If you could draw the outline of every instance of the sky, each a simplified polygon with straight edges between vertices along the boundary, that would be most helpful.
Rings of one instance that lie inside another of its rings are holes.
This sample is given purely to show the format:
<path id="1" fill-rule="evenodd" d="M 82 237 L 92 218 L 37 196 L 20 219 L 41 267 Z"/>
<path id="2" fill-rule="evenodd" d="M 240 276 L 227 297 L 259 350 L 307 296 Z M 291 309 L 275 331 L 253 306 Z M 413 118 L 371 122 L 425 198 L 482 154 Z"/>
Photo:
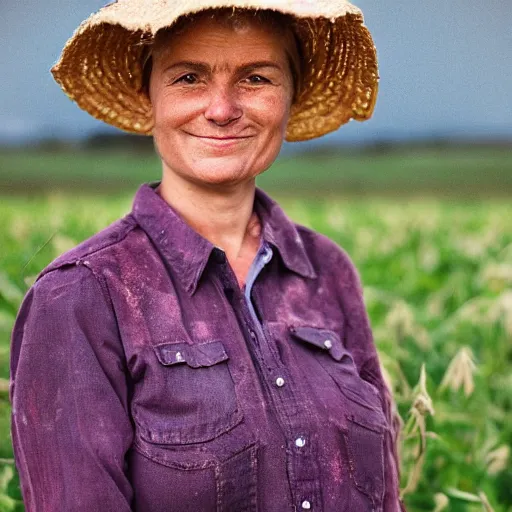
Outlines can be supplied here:
<path id="1" fill-rule="evenodd" d="M 429 137 L 503 138 L 512 139 L 512 0 L 488 0 L 484 2 L 472 0 L 355 0 L 356 5 L 363 10 L 366 24 L 372 33 L 378 51 L 380 82 L 379 94 L 374 116 L 364 123 L 351 122 L 334 133 L 322 138 L 324 142 L 387 140 Z M 16 142 L 39 137 L 61 137 L 80 138 L 108 128 L 82 111 L 64 95 L 51 76 L 49 70 L 58 57 L 65 43 L 82 20 L 107 2 L 97 0 L 0 0 L 0 91 L 0 142 Z"/>

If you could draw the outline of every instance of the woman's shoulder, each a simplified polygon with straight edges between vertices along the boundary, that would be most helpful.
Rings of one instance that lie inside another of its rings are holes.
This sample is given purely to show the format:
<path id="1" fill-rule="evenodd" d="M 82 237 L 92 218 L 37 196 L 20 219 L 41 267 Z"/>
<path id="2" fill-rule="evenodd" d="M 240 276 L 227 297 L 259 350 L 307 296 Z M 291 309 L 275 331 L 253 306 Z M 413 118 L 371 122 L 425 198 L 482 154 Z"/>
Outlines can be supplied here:
<path id="1" fill-rule="evenodd" d="M 335 277 L 337 282 L 343 282 L 358 287 L 360 286 L 360 276 L 354 263 L 346 250 L 331 239 L 325 235 L 305 226 L 296 223 L 295 226 L 304 246 L 305 250 L 315 271 L 318 276 L 328 276 Z"/>
<path id="2" fill-rule="evenodd" d="M 67 267 L 71 267 L 84 262 L 88 265 L 89 263 L 99 259 L 114 261 L 116 252 L 122 247 L 124 249 L 129 242 L 130 236 L 137 227 L 137 223 L 131 215 L 126 215 L 79 244 L 59 256 L 40 272 L 38 276 L 38 281 L 47 274 L 57 269 L 62 269 Z"/>
<path id="3" fill-rule="evenodd" d="M 116 260 L 112 257 L 118 246 L 124 242 L 138 225 L 131 216 L 127 215 L 108 226 L 59 256 L 41 270 L 27 294 L 26 300 L 37 296 L 44 302 L 49 302 L 52 296 L 67 296 L 71 297 L 75 294 L 81 295 L 89 280 L 96 281 L 94 274 L 98 274 L 95 270 L 98 266 L 97 262 L 98 258 Z"/>
<path id="4" fill-rule="evenodd" d="M 109 269 L 118 268 L 130 253 L 129 247 L 134 246 L 134 238 L 143 238 L 136 234 L 142 230 L 137 230 L 138 225 L 130 213 L 80 243 L 73 248 L 63 253 L 41 270 L 25 296 L 23 305 L 25 308 L 34 301 L 51 305 L 61 301 L 76 301 L 82 305 L 86 298 L 83 291 L 92 290 L 97 297 L 97 292 L 109 299 L 104 275 L 108 274 Z"/>
<path id="5" fill-rule="evenodd" d="M 353 266 L 353 262 L 345 249 L 325 235 L 305 226 L 298 224 L 294 224 L 301 238 L 308 255 L 312 260 L 319 260 L 325 265 L 331 263 L 337 265 L 341 264 Z"/>

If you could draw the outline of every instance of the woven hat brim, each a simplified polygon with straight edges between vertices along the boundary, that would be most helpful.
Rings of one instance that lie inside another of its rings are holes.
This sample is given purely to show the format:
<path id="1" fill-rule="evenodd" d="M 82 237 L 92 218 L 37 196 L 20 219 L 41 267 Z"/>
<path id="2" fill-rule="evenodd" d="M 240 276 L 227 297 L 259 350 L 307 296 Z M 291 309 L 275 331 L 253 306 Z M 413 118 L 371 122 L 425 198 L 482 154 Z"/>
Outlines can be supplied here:
<path id="1" fill-rule="evenodd" d="M 305 2 L 297 0 L 295 6 L 288 1 L 285 6 L 279 0 L 256 6 L 234 1 L 228 4 L 210 0 L 195 1 L 193 7 L 161 0 L 147 0 L 139 3 L 128 0 L 121 0 L 102 9 L 85 21 L 66 44 L 59 60 L 52 69 L 52 74 L 67 95 L 92 116 L 127 132 L 147 135 L 151 135 L 153 126 L 150 100 L 142 89 L 142 62 L 145 49 L 158 30 L 172 25 L 182 15 L 212 8 L 232 7 L 253 9 L 266 8 L 293 15 L 295 20 L 294 28 L 303 45 L 304 69 L 303 86 L 292 108 L 286 132 L 286 141 L 298 141 L 312 139 L 333 131 L 352 119 L 363 121 L 372 116 L 379 86 L 376 51 L 370 33 L 364 25 L 362 13 L 346 1 L 333 6 L 333 2 Z"/>

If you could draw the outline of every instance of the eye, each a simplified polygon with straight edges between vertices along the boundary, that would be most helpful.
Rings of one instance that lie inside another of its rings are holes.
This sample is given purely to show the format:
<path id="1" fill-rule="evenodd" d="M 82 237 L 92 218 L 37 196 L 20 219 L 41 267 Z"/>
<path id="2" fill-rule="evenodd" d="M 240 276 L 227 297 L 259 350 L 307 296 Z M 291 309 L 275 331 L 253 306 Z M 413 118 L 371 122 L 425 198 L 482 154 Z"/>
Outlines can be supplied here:
<path id="1" fill-rule="evenodd" d="M 245 79 L 248 83 L 256 85 L 267 83 L 271 82 L 266 78 L 260 75 L 255 75 L 250 76 Z"/>
<path id="2" fill-rule="evenodd" d="M 197 83 L 198 79 L 197 75 L 193 73 L 187 73 L 178 78 L 174 83 L 182 83 L 189 84 L 189 85 Z"/>

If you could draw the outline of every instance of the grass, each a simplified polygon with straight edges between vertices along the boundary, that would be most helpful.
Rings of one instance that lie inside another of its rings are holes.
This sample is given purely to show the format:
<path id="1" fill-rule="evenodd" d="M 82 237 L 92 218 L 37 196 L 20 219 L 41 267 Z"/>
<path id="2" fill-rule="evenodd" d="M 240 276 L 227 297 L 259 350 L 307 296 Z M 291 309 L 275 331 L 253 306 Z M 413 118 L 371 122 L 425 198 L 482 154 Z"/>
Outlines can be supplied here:
<path id="1" fill-rule="evenodd" d="M 431 194 L 452 196 L 469 195 L 473 196 L 510 194 L 512 190 L 512 147 L 468 147 L 430 147 L 392 150 L 368 149 L 364 151 L 327 151 L 301 155 L 284 156 L 278 159 L 270 171 L 261 176 L 260 185 L 267 190 L 277 192 L 289 191 L 289 195 L 301 194 L 314 195 L 335 194 L 340 191 L 346 194 L 376 193 L 386 195 L 402 193 L 413 194 Z M 103 190 L 127 190 L 139 183 L 158 179 L 161 172 L 159 160 L 154 153 L 145 151 L 115 150 L 108 151 L 72 149 L 57 151 L 46 151 L 34 149 L 16 150 L 2 149 L 0 153 L 0 181 L 4 189 L 18 192 L 63 189 L 89 190 L 95 192 Z"/>

